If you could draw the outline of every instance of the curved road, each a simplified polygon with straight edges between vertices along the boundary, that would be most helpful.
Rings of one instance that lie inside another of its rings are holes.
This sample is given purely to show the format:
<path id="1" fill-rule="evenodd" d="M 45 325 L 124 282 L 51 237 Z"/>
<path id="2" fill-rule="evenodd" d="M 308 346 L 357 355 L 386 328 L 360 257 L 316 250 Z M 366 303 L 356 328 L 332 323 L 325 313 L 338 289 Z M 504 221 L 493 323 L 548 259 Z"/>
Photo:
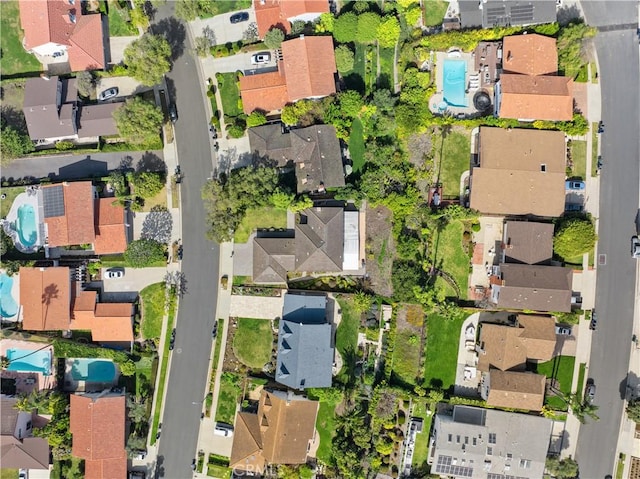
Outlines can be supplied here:
<path id="1" fill-rule="evenodd" d="M 640 74 L 638 38 L 636 32 L 638 21 L 638 3 L 627 1 L 620 2 L 584 1 L 582 7 L 588 24 L 599 27 L 595 42 L 599 64 L 599 75 L 602 92 L 602 119 L 606 128 L 601 139 L 601 148 L 604 164 L 600 182 L 599 254 L 606 254 L 606 264 L 598 266 L 597 277 L 596 306 L 598 314 L 598 330 L 593 333 L 591 356 L 587 375 L 594 380 L 597 389 L 595 399 L 600 418 L 599 422 L 590 421 L 581 427 L 577 445 L 576 459 L 580 467 L 580 475 L 586 479 L 601 479 L 613 472 L 626 390 L 626 380 L 629 364 L 633 323 L 637 262 L 630 257 L 630 238 L 636 231 L 635 221 L 639 200 L 640 116 Z"/>
<path id="2" fill-rule="evenodd" d="M 181 298 L 178 313 L 176 343 L 172 356 L 165 401 L 156 475 L 172 479 L 192 478 L 191 463 L 195 456 L 203 401 L 206 386 L 218 289 L 219 247 L 206 239 L 205 213 L 201 197 L 201 189 L 212 171 L 212 153 L 208 129 L 208 119 L 195 58 L 184 25 L 171 16 L 175 2 L 168 2 L 158 10 L 154 20 L 153 32 L 165 33 L 173 47 L 175 57 L 172 71 L 167 75 L 168 93 L 176 103 L 179 116 L 175 126 L 178 156 L 184 177 L 181 188 L 182 228 L 184 255 L 181 267 L 186 279 L 187 293 Z"/>

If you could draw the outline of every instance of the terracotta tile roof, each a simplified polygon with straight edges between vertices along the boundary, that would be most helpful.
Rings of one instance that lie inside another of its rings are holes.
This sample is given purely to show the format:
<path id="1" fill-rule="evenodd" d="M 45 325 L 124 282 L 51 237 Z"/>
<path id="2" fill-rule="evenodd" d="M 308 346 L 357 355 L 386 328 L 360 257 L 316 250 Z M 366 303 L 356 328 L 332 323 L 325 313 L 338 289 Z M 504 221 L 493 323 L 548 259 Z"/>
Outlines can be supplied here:
<path id="1" fill-rule="evenodd" d="M 554 76 L 538 76 L 503 74 L 500 78 L 501 97 L 499 109 L 499 117 L 505 118 L 558 121 L 570 121 L 573 117 L 573 81 L 570 77 Z"/>
<path id="2" fill-rule="evenodd" d="M 62 188 L 64 208 L 63 215 L 46 217 L 46 194 L 45 197 L 45 222 L 47 226 L 49 245 L 53 247 L 59 246 L 91 244 L 95 241 L 94 218 L 93 187 L 90 181 L 83 182 L 66 182 L 58 184 L 42 186 L 43 190 L 50 188 Z"/>
<path id="3" fill-rule="evenodd" d="M 28 50 L 51 42 L 66 45 L 69 56 L 69 62 L 73 71 L 101 68 L 105 67 L 102 18 L 101 14 L 83 15 L 79 0 L 72 4 L 67 0 L 20 0 L 20 13 L 21 25 L 25 35 L 25 45 Z M 71 19 L 70 15 L 75 16 L 75 24 Z"/>
<path id="4" fill-rule="evenodd" d="M 332 36 L 317 36 L 309 37 L 301 36 L 301 37 L 283 42 L 281 47 L 283 59 L 283 64 L 287 85 L 289 102 L 294 102 L 303 98 L 322 97 L 336 93 L 335 74 L 337 70 L 334 53 L 333 40 Z"/>
<path id="5" fill-rule="evenodd" d="M 70 395 L 70 431 L 73 436 L 72 455 L 86 460 L 85 479 L 118 479 L 126 477 L 127 465 L 127 455 L 125 449 L 125 396 L 107 397 L 94 397 L 87 395 Z"/>
<path id="6" fill-rule="evenodd" d="M 504 227 L 505 261 L 518 263 L 533 264 L 547 263 L 552 259 L 553 253 L 553 239 L 554 225 L 550 223 L 545 223 L 521 221 L 507 221 Z"/>
<path id="7" fill-rule="evenodd" d="M 75 293 L 72 303 L 72 309 L 74 313 L 81 311 L 90 311 L 92 314 L 96 307 L 97 295 L 97 291 L 82 291 Z"/>
<path id="8" fill-rule="evenodd" d="M 108 343 L 116 343 L 124 347 L 129 348 L 130 344 L 133 340 L 132 309 L 132 303 L 95 303 L 95 310 L 74 310 L 71 325 L 71 329 L 76 330 L 86 330 L 91 331 L 92 340 L 101 344 Z"/>
<path id="9" fill-rule="evenodd" d="M 539 411 L 542 409 L 544 400 L 546 377 L 543 375 L 525 372 L 500 371 L 495 369 L 490 371 L 489 376 L 489 381 L 490 387 L 487 399 L 487 404 L 493 406 L 507 408 L 512 408 Z"/>
<path id="10" fill-rule="evenodd" d="M 244 412 L 239 412 L 236 417 L 234 431 L 233 441 L 230 459 L 230 467 L 234 469 L 257 471 L 263 471 L 265 464 L 265 459 L 262 453 L 262 439 L 257 414 L 252 414 Z"/>
<path id="11" fill-rule="evenodd" d="M 96 234 L 94 244 L 94 250 L 98 255 L 123 253 L 127 246 L 127 242 L 125 222 L 125 211 L 122 206 L 113 204 L 114 198 L 102 198 L 95 200 L 95 226 Z"/>
<path id="12" fill-rule="evenodd" d="M 563 214 L 565 201 L 566 151 L 565 137 L 562 132 L 525 129 L 506 129 L 481 127 L 479 138 L 479 156 L 480 166 L 472 169 L 470 204 L 472 208 L 486 214 L 523 215 L 530 214 L 545 217 L 555 217 Z"/>
<path id="13" fill-rule="evenodd" d="M 35 331 L 56 330 L 68 330 L 70 323 L 70 309 L 71 293 L 69 268 L 65 267 L 33 268 L 21 267 L 19 272 L 20 278 L 20 299 L 23 309 L 23 329 Z"/>
<path id="14" fill-rule="evenodd" d="M 280 0 L 280 8 L 284 17 L 289 19 L 293 19 L 297 17 L 304 16 L 308 14 L 318 14 L 329 12 L 329 0 Z"/>
<path id="15" fill-rule="evenodd" d="M 298 17 L 302 20 L 307 21 L 311 20 L 322 13 L 329 12 L 329 4 L 328 0 L 253 0 L 259 37 L 263 38 L 267 31 L 274 27 L 279 28 L 289 34 L 291 30 L 291 25 L 288 19 L 294 20 Z"/>
<path id="16" fill-rule="evenodd" d="M 557 73 L 558 58 L 555 39 L 537 34 L 524 34 L 504 37 L 503 42 L 503 71 L 510 73 L 516 73 L 528 75 L 551 75 Z"/>
<path id="17" fill-rule="evenodd" d="M 267 111 L 280 110 L 288 101 L 287 87 L 284 75 L 280 71 L 251 75 L 246 75 L 240 78 L 240 88 L 243 105 L 243 110 L 248 114 L 257 109 Z"/>

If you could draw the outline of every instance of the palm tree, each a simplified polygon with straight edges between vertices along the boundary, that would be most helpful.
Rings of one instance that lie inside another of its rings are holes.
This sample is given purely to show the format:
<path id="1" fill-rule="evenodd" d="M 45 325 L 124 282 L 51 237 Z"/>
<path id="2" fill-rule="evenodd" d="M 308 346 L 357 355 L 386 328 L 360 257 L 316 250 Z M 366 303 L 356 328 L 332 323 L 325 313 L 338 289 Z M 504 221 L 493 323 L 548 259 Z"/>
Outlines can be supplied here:
<path id="1" fill-rule="evenodd" d="M 598 421 L 599 417 L 596 413 L 598 407 L 590 402 L 586 401 L 576 393 L 572 393 L 564 398 L 573 414 L 580 422 L 584 424 L 587 416 L 592 418 L 594 421 Z"/>

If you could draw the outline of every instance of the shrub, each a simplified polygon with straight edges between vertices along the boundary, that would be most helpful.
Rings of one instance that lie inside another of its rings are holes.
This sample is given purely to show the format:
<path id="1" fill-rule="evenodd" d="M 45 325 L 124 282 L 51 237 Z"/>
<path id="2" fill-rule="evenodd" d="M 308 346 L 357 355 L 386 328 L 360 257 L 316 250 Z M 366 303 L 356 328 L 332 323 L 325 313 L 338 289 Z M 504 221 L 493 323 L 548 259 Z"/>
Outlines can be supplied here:
<path id="1" fill-rule="evenodd" d="M 553 242 L 554 250 L 558 255 L 565 259 L 574 257 L 591 251 L 594 246 L 597 239 L 594 224 L 589 218 L 579 217 L 570 217 L 561 220 L 557 223 Z"/>
<path id="2" fill-rule="evenodd" d="M 60 151 L 64 151 L 69 150 L 74 148 L 74 143 L 70 141 L 57 141 L 55 145 L 56 149 Z"/>
<path id="3" fill-rule="evenodd" d="M 231 138 L 240 138 L 244 136 L 244 130 L 241 125 L 235 124 L 228 128 L 227 130 L 228 136 Z"/>

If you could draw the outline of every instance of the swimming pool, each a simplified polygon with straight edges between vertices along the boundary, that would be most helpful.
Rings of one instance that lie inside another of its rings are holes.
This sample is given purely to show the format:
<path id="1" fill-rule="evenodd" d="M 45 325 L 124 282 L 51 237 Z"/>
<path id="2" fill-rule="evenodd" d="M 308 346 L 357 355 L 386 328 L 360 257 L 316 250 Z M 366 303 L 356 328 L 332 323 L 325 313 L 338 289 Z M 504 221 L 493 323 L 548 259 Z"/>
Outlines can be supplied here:
<path id="1" fill-rule="evenodd" d="M 35 210 L 31 204 L 24 204 L 18 208 L 18 220 L 16 223 L 16 228 L 20 238 L 20 242 L 25 246 L 29 248 L 35 244 L 37 240 L 37 231 Z"/>
<path id="2" fill-rule="evenodd" d="M 4 318 L 10 318 L 16 315 L 18 311 L 18 305 L 12 295 L 13 278 L 9 277 L 4 273 L 0 273 L 0 315 Z"/>
<path id="3" fill-rule="evenodd" d="M 116 377 L 116 368 L 114 363 L 110 360 L 87 358 L 82 358 L 80 359 L 73 359 L 72 366 L 71 375 L 74 381 L 100 382 L 105 383 L 114 381 Z"/>
<path id="4" fill-rule="evenodd" d="M 448 105 L 464 107 L 469 105 L 465 93 L 466 82 L 467 62 L 464 60 L 448 58 L 444 60 L 443 71 L 443 93 L 444 99 Z"/>
<path id="5" fill-rule="evenodd" d="M 27 372 L 39 372 L 46 376 L 51 375 L 51 353 L 50 349 L 37 351 L 24 349 L 7 349 L 6 356 L 9 361 L 9 367 L 6 369 L 10 371 Z"/>

